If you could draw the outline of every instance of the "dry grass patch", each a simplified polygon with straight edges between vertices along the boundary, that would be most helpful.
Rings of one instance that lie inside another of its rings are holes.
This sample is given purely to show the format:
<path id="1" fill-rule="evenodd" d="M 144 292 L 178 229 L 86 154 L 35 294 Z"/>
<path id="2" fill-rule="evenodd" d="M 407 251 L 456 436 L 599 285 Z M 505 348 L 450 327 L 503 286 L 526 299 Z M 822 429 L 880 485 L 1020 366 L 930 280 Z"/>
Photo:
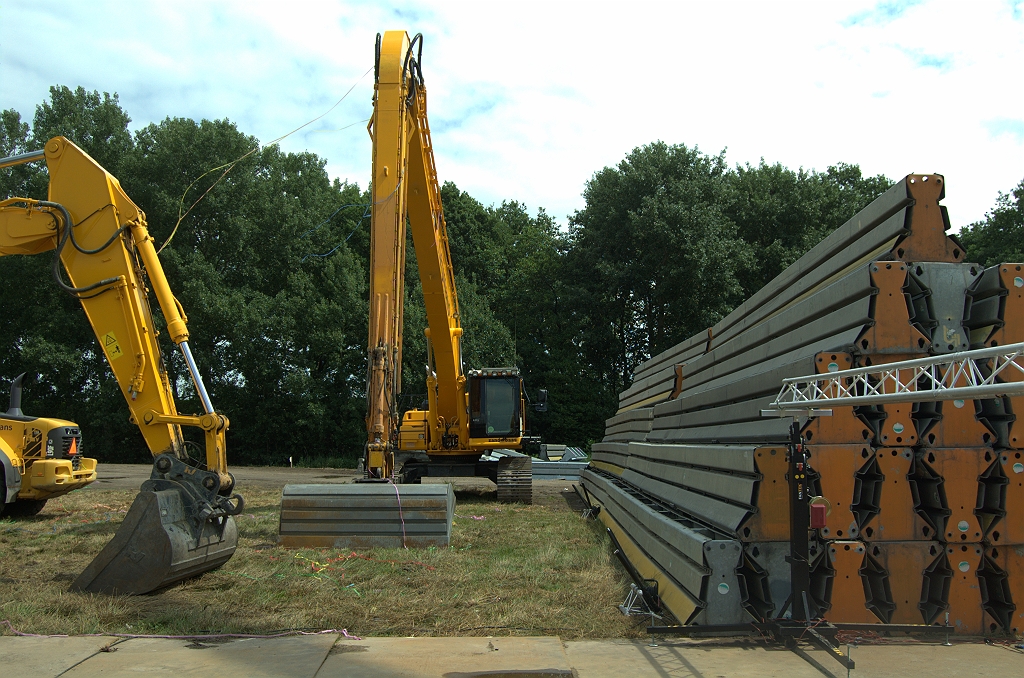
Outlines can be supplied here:
<path id="1" fill-rule="evenodd" d="M 237 552 L 223 568 L 151 595 L 116 597 L 68 592 L 69 584 L 115 532 L 136 493 L 88 488 L 50 502 L 39 517 L 0 521 L 0 619 L 7 619 L 20 631 L 47 634 L 103 633 L 190 634 L 225 632 L 264 633 L 288 629 L 344 628 L 361 635 L 521 635 L 556 634 L 568 639 L 641 636 L 643 629 L 617 612 L 628 585 L 624 573 L 612 557 L 601 524 L 582 519 L 568 495 L 547 497 L 539 506 L 500 505 L 488 494 L 459 493 L 451 547 L 421 550 L 379 549 L 358 552 L 312 549 L 291 551 L 276 547 L 280 490 L 245 490 L 246 510 L 237 520 L 240 536 Z"/>

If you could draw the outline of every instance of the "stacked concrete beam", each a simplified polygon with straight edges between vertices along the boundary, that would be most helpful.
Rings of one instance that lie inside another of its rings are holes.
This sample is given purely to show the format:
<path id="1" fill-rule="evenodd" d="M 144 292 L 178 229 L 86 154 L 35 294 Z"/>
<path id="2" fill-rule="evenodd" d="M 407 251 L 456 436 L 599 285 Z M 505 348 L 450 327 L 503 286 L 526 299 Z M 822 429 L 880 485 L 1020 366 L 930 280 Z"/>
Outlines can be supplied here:
<path id="1" fill-rule="evenodd" d="M 788 547 L 789 531 L 786 448 L 789 420 L 760 417 L 787 377 L 895 361 L 1024 340 L 1024 313 L 1019 266 L 1010 263 L 987 271 L 964 261 L 964 250 L 948 235 L 942 176 L 911 175 L 899 182 L 715 326 L 638 366 L 632 386 L 620 395 L 620 411 L 607 422 L 606 438 L 593 449 L 593 462 L 583 479 L 605 507 L 602 519 L 635 540 L 632 546 L 661 586 L 683 589 L 689 602 L 675 614 L 681 621 L 733 623 L 778 614 L 789 585 Z M 949 611 L 950 623 L 966 633 L 1021 628 L 1023 616 L 1014 617 L 1013 592 L 1024 615 L 1021 526 L 1024 497 L 1024 465 L 1017 474 L 1024 434 L 1012 412 L 1024 413 L 1024 404 L 1003 400 L 835 409 L 833 417 L 812 419 L 802 428 L 817 478 L 815 489 L 832 503 L 827 526 L 818 533 L 813 559 L 813 599 L 832 621 L 942 623 Z M 668 512 L 709 531 L 708 541 L 742 545 L 731 564 L 741 591 L 728 584 L 721 553 L 715 563 L 688 555 L 705 576 L 684 575 L 662 563 L 677 540 L 662 528 Z M 638 521 L 639 506 L 662 506 L 660 523 Z"/>

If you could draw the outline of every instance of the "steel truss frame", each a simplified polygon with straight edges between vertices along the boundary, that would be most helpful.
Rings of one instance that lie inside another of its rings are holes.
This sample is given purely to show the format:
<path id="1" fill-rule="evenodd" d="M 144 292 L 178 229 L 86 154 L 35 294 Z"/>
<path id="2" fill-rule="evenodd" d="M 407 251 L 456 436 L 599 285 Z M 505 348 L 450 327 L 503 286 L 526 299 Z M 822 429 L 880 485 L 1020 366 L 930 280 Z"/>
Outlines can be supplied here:
<path id="1" fill-rule="evenodd" d="M 1008 345 L 819 374 L 784 379 L 782 388 L 768 411 L 787 412 L 821 408 L 883 404 L 890 402 L 924 402 L 991 398 L 1003 396 L 1024 395 L 1024 342 Z"/>

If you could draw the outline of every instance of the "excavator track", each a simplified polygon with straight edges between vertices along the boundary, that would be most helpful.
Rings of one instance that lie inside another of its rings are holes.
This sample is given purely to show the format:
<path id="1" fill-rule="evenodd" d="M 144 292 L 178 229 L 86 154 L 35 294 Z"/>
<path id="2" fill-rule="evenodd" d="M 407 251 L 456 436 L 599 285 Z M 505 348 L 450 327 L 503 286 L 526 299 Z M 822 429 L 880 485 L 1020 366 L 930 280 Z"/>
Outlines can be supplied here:
<path id="1" fill-rule="evenodd" d="M 500 503 L 513 503 L 532 504 L 532 459 L 527 456 L 520 457 L 503 457 L 499 462 L 496 482 L 497 488 L 497 498 Z"/>

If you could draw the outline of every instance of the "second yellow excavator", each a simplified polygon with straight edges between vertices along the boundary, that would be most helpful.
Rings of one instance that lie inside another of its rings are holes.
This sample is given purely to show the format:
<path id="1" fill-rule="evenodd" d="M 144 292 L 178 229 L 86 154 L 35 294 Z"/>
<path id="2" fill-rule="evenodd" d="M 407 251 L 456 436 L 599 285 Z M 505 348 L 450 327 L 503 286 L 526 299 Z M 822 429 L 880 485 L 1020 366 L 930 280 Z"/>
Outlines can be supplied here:
<path id="1" fill-rule="evenodd" d="M 237 529 L 232 517 L 242 511 L 243 499 L 233 492 L 235 481 L 227 469 L 225 436 L 229 419 L 215 411 L 189 347 L 185 315 L 168 285 L 142 211 L 127 196 L 116 179 L 80 148 L 61 136 L 49 140 L 42 150 L 0 160 L 0 168 L 44 160 L 50 176 L 47 201 L 16 197 L 0 201 L 0 255 L 54 253 L 52 271 L 56 284 L 80 301 L 131 412 L 131 421 L 137 424 L 154 458 L 154 468 L 114 537 L 72 585 L 72 590 L 127 594 L 145 593 L 217 567 L 229 559 L 237 546 Z M 181 351 L 204 411 L 201 415 L 179 415 L 157 339 L 158 332 L 149 303 L 147 281 L 158 300 L 171 339 Z M 9 499 L 20 494 L 29 501 L 43 499 L 30 491 L 35 475 L 26 477 L 27 470 L 50 468 L 24 445 L 19 448 L 0 445 L 0 468 Z M 204 462 L 190 462 L 181 427 L 196 427 L 204 432 L 206 454 Z"/>
<path id="2" fill-rule="evenodd" d="M 427 97 L 422 74 L 422 35 L 411 38 L 405 31 L 390 31 L 376 38 L 374 109 L 369 128 L 373 149 L 366 441 L 363 463 L 365 477 L 350 485 L 290 485 L 283 488 L 279 543 L 289 547 L 431 546 L 448 544 L 454 501 L 452 489 L 440 484 L 419 485 L 424 477 L 487 477 L 497 485 L 498 501 L 532 502 L 532 458 L 520 452 L 526 435 L 525 402 L 522 377 L 515 366 L 464 370 L 462 351 L 463 330 L 427 115 Z M 428 324 L 426 365 L 427 407 L 401 413 L 398 406 L 401 377 L 407 223 L 415 249 Z M 398 452 L 410 457 L 399 469 L 395 465 Z"/>
<path id="3" fill-rule="evenodd" d="M 532 501 L 531 457 L 507 451 L 521 450 L 526 430 L 523 381 L 516 367 L 464 369 L 461 349 L 463 334 L 447 231 L 427 116 L 427 96 L 422 73 L 422 34 L 410 39 L 406 31 L 389 31 L 377 40 L 375 69 L 376 77 L 374 111 L 369 128 L 373 140 L 368 403 L 368 439 L 364 460 L 366 481 L 418 482 L 423 476 L 485 476 L 497 483 L 499 500 L 528 502 Z M 405 249 L 407 220 L 415 249 L 428 324 L 426 372 L 428 408 L 406 411 L 399 426 L 396 395 L 401 381 Z M 426 459 L 410 459 L 395 473 L 395 451 L 426 453 Z M 500 458 L 481 458 L 486 452 L 506 450 Z"/>

